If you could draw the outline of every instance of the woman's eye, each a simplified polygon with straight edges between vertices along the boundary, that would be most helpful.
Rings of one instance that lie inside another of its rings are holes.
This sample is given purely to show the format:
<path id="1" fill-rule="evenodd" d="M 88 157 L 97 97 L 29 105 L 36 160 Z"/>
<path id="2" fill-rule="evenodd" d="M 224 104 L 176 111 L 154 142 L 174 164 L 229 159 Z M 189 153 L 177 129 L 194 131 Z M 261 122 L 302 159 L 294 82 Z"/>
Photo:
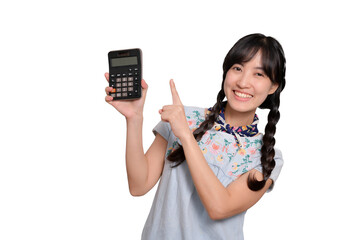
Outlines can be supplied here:
<path id="1" fill-rule="evenodd" d="M 256 73 L 256 76 L 264 77 L 264 74 L 260 73 Z"/>
<path id="2" fill-rule="evenodd" d="M 234 67 L 234 70 L 239 71 L 241 71 L 241 68 L 239 67 Z"/>

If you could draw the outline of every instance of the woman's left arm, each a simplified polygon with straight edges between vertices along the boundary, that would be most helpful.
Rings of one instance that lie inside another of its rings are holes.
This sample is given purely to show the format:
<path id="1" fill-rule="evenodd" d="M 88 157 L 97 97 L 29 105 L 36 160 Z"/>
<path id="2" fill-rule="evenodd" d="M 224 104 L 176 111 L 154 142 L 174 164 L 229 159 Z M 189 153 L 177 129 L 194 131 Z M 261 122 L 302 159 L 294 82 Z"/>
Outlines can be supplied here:
<path id="1" fill-rule="evenodd" d="M 174 135 L 180 139 L 184 150 L 186 160 L 189 167 L 192 178 L 200 198 L 208 213 L 211 219 L 216 220 L 227 218 L 240 213 L 248 209 L 256 203 L 261 198 L 272 183 L 271 179 L 267 180 L 264 188 L 258 191 L 253 191 L 248 188 L 247 181 L 249 174 L 253 174 L 257 180 L 262 180 L 263 176 L 260 172 L 254 169 L 241 175 L 237 180 L 225 187 L 221 183 L 210 168 L 193 135 L 188 126 L 183 106 L 179 97 L 173 81 L 171 79 L 170 86 L 173 100 L 173 104 L 165 106 L 159 111 L 162 120 L 170 123 Z"/>
<path id="2" fill-rule="evenodd" d="M 216 220 L 227 218 L 240 213 L 248 209 L 256 203 L 264 194 L 271 184 L 273 180 L 269 179 L 263 189 L 255 192 L 248 188 L 247 181 L 249 174 L 253 174 L 257 180 L 262 180 L 263 178 L 262 174 L 258 171 L 254 169 L 248 172 L 243 174 L 236 180 L 230 184 L 225 188 L 215 175 L 207 163 L 204 156 L 199 147 L 195 139 L 191 134 L 185 138 L 180 139 L 184 150 L 186 160 L 189 167 L 192 178 L 200 198 L 208 213 L 211 219 Z"/>

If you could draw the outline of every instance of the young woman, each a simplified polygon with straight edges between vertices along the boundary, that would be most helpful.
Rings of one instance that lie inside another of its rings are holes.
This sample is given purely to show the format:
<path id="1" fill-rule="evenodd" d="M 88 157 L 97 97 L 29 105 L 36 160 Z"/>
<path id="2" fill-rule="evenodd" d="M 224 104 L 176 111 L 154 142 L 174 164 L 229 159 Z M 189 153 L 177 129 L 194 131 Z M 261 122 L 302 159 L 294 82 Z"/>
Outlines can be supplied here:
<path id="1" fill-rule="evenodd" d="M 143 108 L 148 86 L 142 79 L 143 97 L 135 101 L 113 101 L 111 96 L 106 96 L 106 101 L 126 117 L 127 127 L 126 162 L 130 193 L 135 196 L 144 195 L 160 180 L 154 201 L 141 238 L 158 240 L 165 239 L 217 239 L 243 239 L 243 222 L 246 211 L 258 201 L 266 191 L 271 190 L 283 164 L 281 151 L 274 149 L 276 125 L 280 117 L 279 108 L 281 92 L 285 85 L 285 58 L 281 45 L 273 38 L 258 34 L 252 34 L 242 38 L 231 48 L 224 61 L 223 68 L 223 81 L 214 106 L 210 108 L 184 107 L 176 90 L 174 82 L 170 79 L 170 87 L 174 104 L 165 106 L 159 111 L 162 121 L 154 128 L 155 140 L 145 154 L 143 150 L 142 141 Z M 264 136 L 257 131 L 258 118 L 255 113 L 258 107 L 270 109 Z M 108 95 L 112 88 L 107 87 L 106 91 Z M 109 74 L 105 74 L 107 80 Z"/>

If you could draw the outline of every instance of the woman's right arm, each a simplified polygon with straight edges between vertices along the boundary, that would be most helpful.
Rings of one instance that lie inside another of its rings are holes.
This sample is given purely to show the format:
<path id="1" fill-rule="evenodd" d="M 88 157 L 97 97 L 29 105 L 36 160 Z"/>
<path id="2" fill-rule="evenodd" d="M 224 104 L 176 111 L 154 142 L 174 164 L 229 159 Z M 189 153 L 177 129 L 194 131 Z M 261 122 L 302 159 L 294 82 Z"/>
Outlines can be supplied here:
<path id="1" fill-rule="evenodd" d="M 167 141 L 158 133 L 154 141 L 146 153 L 144 153 L 142 142 L 142 118 L 137 119 L 127 119 L 127 127 L 126 150 L 126 163 L 129 188 L 131 195 L 136 196 L 142 196 L 152 189 L 161 176 L 164 164 L 165 154 L 167 145 Z"/>
<path id="2" fill-rule="evenodd" d="M 160 177 L 163 169 L 167 142 L 159 133 L 157 136 L 145 155 L 143 148 L 142 132 L 143 120 L 143 110 L 148 86 L 143 79 L 141 83 L 142 89 L 142 96 L 140 99 L 128 101 L 129 100 L 122 100 L 113 101 L 112 97 L 108 95 L 112 88 L 107 86 L 105 90 L 107 94 L 105 100 L 122 114 L 126 119 L 127 130 L 126 145 L 126 166 L 130 193 L 134 196 L 140 196 L 146 194 L 156 184 Z M 109 77 L 107 72 L 105 76 L 108 81 Z"/>

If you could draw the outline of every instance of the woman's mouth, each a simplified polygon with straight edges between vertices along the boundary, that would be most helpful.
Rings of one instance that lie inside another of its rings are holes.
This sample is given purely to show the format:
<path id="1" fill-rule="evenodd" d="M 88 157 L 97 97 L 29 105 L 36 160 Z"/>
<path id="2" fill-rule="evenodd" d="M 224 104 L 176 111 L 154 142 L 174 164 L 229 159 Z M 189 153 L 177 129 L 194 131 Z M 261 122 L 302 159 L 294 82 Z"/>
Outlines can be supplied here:
<path id="1" fill-rule="evenodd" d="M 253 97 L 252 95 L 246 93 L 235 91 L 234 90 L 234 94 L 238 97 L 242 99 L 249 99 Z"/>

